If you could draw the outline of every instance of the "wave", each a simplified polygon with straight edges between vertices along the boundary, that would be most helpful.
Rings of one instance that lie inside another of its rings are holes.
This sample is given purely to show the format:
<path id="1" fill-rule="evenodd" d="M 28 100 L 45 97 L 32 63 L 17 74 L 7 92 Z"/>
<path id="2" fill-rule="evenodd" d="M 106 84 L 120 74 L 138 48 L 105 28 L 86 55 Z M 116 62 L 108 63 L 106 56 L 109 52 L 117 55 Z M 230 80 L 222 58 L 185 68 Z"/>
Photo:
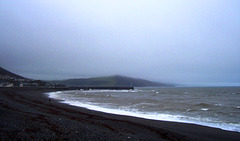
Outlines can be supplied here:
<path id="1" fill-rule="evenodd" d="M 226 121 L 219 121 L 215 119 L 209 118 L 205 118 L 200 116 L 192 117 L 184 115 L 174 113 L 152 112 L 142 112 L 137 109 L 133 108 L 134 107 L 130 108 L 129 106 L 121 106 L 117 108 L 113 108 L 108 106 L 109 105 L 100 105 L 99 103 L 87 102 L 82 102 L 74 100 L 67 100 L 63 98 L 60 97 L 60 94 L 67 93 L 63 91 L 60 91 L 56 92 L 44 93 L 46 94 L 51 98 L 62 100 L 61 103 L 69 104 L 70 105 L 85 108 L 91 110 L 98 111 L 106 113 L 120 115 L 136 117 L 147 119 L 155 120 L 168 121 L 186 123 L 196 124 L 211 127 L 223 129 L 223 130 L 234 131 L 240 132 L 240 123 L 230 123 Z M 91 91 L 98 92 L 113 92 L 114 90 L 93 90 Z M 205 106 L 209 104 L 204 103 L 200 103 L 200 105 L 205 107 Z M 205 111 L 209 110 L 207 108 L 202 108 L 201 110 Z M 119 90 L 118 90 L 114 92 L 119 92 Z M 145 103 L 142 105 L 146 104 L 150 104 L 148 103 Z M 122 91 L 120 92 L 126 92 L 124 91 L 126 90 Z M 69 91 L 66 92 L 69 93 Z M 75 90 L 74 93 L 76 92 Z"/>
<path id="2" fill-rule="evenodd" d="M 206 108 L 201 108 L 202 111 L 208 111 L 210 109 Z"/>

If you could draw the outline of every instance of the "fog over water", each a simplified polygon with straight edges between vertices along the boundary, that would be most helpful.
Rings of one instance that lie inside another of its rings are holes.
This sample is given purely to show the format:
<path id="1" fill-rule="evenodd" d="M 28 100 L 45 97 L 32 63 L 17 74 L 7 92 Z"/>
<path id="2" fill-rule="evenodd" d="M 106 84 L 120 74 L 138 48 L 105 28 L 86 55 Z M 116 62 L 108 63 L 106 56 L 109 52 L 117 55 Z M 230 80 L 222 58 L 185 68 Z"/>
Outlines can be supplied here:
<path id="1" fill-rule="evenodd" d="M 12 1 L 0 0 L 0 66 L 11 71 L 30 78 L 39 79 L 62 79 L 78 77 L 89 77 L 115 75 L 116 74 L 147 79 L 156 81 L 186 84 L 221 85 L 240 85 L 240 0 L 213 0 L 209 1 L 205 0 L 196 0 L 192 1 L 180 0 L 167 1 L 161 0 L 151 0 L 147 1 L 139 0 L 134 0 L 130 1 L 124 0 L 119 1 L 105 0 L 90 0 L 86 1 L 78 0 L 70 0 L 66 1 L 62 0 L 40 1 L 30 0 Z"/>

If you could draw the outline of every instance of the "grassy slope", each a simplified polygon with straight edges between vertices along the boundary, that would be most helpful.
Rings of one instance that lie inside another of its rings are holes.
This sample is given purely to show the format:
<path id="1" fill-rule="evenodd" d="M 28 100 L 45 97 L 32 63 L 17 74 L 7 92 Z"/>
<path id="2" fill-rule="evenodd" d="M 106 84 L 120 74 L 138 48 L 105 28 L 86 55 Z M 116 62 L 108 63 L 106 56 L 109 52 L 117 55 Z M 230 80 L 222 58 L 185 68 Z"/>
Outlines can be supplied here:
<path id="1" fill-rule="evenodd" d="M 104 77 L 100 77 L 84 79 L 71 79 L 59 81 L 52 81 L 52 82 L 66 85 L 83 86 L 131 86 L 131 82 L 133 86 L 141 87 L 146 86 L 166 86 L 166 84 L 155 82 L 145 80 L 141 79 L 138 79 L 126 77 L 116 75 L 114 76 Z"/>

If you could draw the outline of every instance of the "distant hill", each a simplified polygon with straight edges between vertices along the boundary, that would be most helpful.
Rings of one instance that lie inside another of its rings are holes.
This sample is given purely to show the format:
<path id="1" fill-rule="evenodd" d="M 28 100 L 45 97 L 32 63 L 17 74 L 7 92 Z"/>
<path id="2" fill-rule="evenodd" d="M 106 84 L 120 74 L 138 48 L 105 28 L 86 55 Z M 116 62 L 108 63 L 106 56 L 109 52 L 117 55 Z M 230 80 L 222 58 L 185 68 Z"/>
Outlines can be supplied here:
<path id="1" fill-rule="evenodd" d="M 43 86 L 47 87 L 54 86 L 44 81 L 40 80 L 35 80 L 26 78 L 11 72 L 1 67 L 0 68 L 0 87 L 43 87 Z"/>
<path id="2" fill-rule="evenodd" d="M 25 78 L 19 75 L 13 73 L 7 70 L 2 68 L 1 66 L 0 69 L 0 75 L 4 76 L 9 75 L 7 76 L 13 77 L 19 79 L 28 79 L 26 78 Z"/>
<path id="3" fill-rule="evenodd" d="M 142 79 L 133 78 L 122 76 L 117 75 L 113 76 L 105 77 L 85 78 L 77 79 L 72 79 L 51 81 L 49 82 L 61 84 L 69 86 L 104 86 L 113 87 L 120 86 L 118 87 L 125 86 L 131 86 L 131 85 L 135 87 L 139 87 L 156 86 L 170 86 L 168 85 L 163 83 L 155 82 L 150 81 Z"/>
<path id="4" fill-rule="evenodd" d="M 136 87 L 159 86 L 171 86 L 169 85 L 164 83 L 148 81 L 148 80 L 133 78 L 118 75 L 114 75 L 114 76 L 103 77 L 85 78 L 75 79 L 59 80 L 47 81 L 53 84 L 58 84 L 62 85 L 71 86 L 94 87 L 127 87 L 131 86 Z M 39 80 L 35 80 L 29 79 L 13 73 L 7 70 L 0 67 L 0 81 L 3 82 L 10 82 L 15 84 L 13 85 L 18 85 L 24 82 L 29 84 L 27 85 L 32 85 L 32 83 L 38 83 L 38 85 L 43 85 L 47 84 L 46 82 Z M 24 79 L 24 81 L 20 80 L 18 79 Z"/>

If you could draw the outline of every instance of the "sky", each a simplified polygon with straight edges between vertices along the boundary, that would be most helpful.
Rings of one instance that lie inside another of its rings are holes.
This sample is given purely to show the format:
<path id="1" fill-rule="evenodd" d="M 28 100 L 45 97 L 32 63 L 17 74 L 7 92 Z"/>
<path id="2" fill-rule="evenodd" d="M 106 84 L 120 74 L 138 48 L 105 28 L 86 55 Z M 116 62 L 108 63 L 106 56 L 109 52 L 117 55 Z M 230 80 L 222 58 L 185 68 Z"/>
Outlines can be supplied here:
<path id="1" fill-rule="evenodd" d="M 29 78 L 46 80 L 76 78 L 83 78 L 100 76 L 121 75 L 163 82 L 187 84 L 224 84 L 229 85 L 240 84 L 240 0 L 173 0 L 169 1 L 163 0 L 77 0 L 24 0 L 18 1 L 0 0 L 0 66 L 13 72 Z"/>

